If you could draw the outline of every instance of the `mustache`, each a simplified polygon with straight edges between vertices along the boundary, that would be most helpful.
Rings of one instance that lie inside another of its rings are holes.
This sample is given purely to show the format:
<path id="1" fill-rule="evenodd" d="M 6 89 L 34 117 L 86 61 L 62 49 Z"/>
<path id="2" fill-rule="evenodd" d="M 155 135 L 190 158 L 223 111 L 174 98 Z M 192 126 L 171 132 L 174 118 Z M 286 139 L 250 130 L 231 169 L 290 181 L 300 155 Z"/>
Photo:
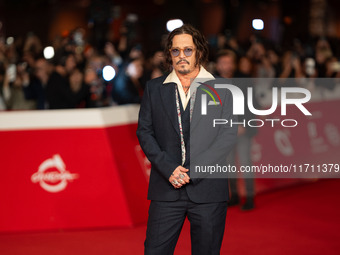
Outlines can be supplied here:
<path id="1" fill-rule="evenodd" d="M 180 60 L 175 64 L 177 65 L 181 63 L 182 62 L 187 62 L 185 63 L 190 64 L 187 60 L 183 59 L 181 60 Z"/>

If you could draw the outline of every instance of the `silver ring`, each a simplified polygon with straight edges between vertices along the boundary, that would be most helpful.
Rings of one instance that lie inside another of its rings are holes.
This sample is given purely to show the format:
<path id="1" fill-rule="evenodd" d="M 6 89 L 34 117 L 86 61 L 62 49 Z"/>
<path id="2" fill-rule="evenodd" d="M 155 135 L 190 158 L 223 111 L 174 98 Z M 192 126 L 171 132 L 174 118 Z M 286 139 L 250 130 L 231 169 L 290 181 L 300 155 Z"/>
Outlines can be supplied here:
<path id="1" fill-rule="evenodd" d="M 180 184 L 179 183 L 179 182 L 175 180 L 174 183 L 176 185 Z"/>
<path id="2" fill-rule="evenodd" d="M 179 174 L 179 176 L 182 180 L 185 176 L 184 174 Z"/>

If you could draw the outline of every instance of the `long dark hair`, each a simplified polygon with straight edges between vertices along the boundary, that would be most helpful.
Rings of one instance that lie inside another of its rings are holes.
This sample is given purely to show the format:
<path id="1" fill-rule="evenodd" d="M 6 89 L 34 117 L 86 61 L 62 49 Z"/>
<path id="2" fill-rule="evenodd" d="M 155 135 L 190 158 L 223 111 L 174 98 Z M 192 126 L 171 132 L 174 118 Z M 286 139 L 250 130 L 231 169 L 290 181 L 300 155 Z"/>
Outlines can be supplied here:
<path id="1" fill-rule="evenodd" d="M 208 61 L 208 43 L 204 36 L 201 33 L 201 32 L 189 24 L 184 24 L 184 25 L 172 31 L 168 36 L 165 47 L 164 52 L 166 63 L 168 70 L 172 65 L 172 61 L 171 57 L 170 50 L 172 46 L 172 41 L 174 37 L 174 36 L 182 34 L 188 34 L 192 36 L 196 49 L 196 61 L 195 65 L 205 65 Z"/>

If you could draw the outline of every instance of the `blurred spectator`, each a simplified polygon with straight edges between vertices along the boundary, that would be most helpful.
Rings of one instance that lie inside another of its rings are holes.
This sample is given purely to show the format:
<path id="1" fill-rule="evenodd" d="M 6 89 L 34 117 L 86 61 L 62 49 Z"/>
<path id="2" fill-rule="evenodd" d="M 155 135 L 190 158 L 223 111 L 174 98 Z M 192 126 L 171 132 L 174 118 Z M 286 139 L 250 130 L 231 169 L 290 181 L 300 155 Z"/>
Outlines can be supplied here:
<path id="1" fill-rule="evenodd" d="M 23 51 L 26 52 L 31 52 L 33 55 L 38 56 L 42 51 L 42 45 L 39 38 L 32 32 L 29 32 L 27 36 L 27 38 L 24 45 Z"/>
<path id="2" fill-rule="evenodd" d="M 35 100 L 37 109 L 46 109 L 48 108 L 46 95 L 46 88 L 49 78 L 49 74 L 51 67 L 47 61 L 43 58 L 39 58 L 35 63 L 34 68 L 33 66 L 34 73 L 30 76 L 30 80 L 25 80 L 24 84 L 24 88 L 25 98 Z"/>
<path id="3" fill-rule="evenodd" d="M 93 51 L 88 56 L 87 64 L 85 70 L 85 75 L 84 79 L 85 83 L 89 85 L 90 87 L 91 96 L 92 104 L 93 102 L 95 107 L 101 107 L 110 105 L 109 100 L 109 94 L 107 93 L 107 89 L 105 81 L 103 79 L 102 74 L 102 70 L 104 66 L 104 58 L 96 53 L 97 52 Z"/>
<path id="4" fill-rule="evenodd" d="M 74 96 L 77 100 L 75 106 L 77 108 L 94 107 L 95 103 L 93 99 L 92 101 L 90 90 L 88 85 L 84 83 L 84 74 L 79 69 L 75 69 L 70 73 L 69 80 L 69 85 L 72 92 Z"/>
<path id="5" fill-rule="evenodd" d="M 268 76 L 274 77 L 278 77 L 280 72 L 280 59 L 278 55 L 274 50 L 270 49 L 267 52 L 267 57 L 269 61 L 270 65 L 266 63 L 265 62 L 265 67 L 272 67 L 274 72 L 274 74 L 272 75 L 269 74 Z M 268 68 L 267 70 L 269 70 Z M 270 70 L 269 72 L 271 72 Z M 265 75 L 264 77 L 266 77 Z"/>
<path id="6" fill-rule="evenodd" d="M 317 74 L 315 67 L 315 63 L 316 64 L 314 59 L 312 58 L 306 58 L 303 64 L 303 68 L 304 76 L 308 78 L 314 78 L 318 75 Z"/>
<path id="7" fill-rule="evenodd" d="M 327 59 L 325 64 L 326 66 L 326 75 L 324 75 L 328 78 L 339 78 L 340 76 L 340 63 L 336 57 L 331 57 Z"/>
<path id="8" fill-rule="evenodd" d="M 80 90 L 75 93 L 70 87 L 67 79 L 61 75 L 56 71 L 52 69 L 48 74 L 48 80 L 46 86 L 46 93 L 49 109 L 60 109 L 75 108 L 81 102 L 82 96 Z M 64 69 L 68 72 L 68 71 L 72 69 Z"/>
<path id="9" fill-rule="evenodd" d="M 116 66 L 120 66 L 122 64 L 123 60 L 119 53 L 117 51 L 113 44 L 110 42 L 108 42 L 105 44 L 104 51 L 106 55 L 111 61 L 112 64 Z"/>
<path id="10" fill-rule="evenodd" d="M 241 78 L 251 78 L 253 75 L 254 69 L 253 71 L 253 66 L 252 62 L 248 57 L 244 56 L 240 58 L 238 66 L 238 71 L 236 75 L 236 77 Z"/>
<path id="11" fill-rule="evenodd" d="M 331 58 L 332 56 L 332 50 L 331 50 L 329 42 L 324 38 L 321 38 L 317 41 L 315 49 L 316 68 L 318 75 L 318 77 L 326 77 L 326 74 L 327 70 L 326 63 L 327 59 Z"/>
<path id="12" fill-rule="evenodd" d="M 115 102 L 119 104 L 139 103 L 141 99 L 142 91 L 142 86 L 140 80 L 143 74 L 143 65 L 142 59 L 137 58 L 129 63 L 127 63 L 121 67 L 119 72 L 115 80 L 112 92 L 112 96 Z"/>
<path id="13" fill-rule="evenodd" d="M 248 79 L 236 79 L 239 78 L 250 78 L 252 71 L 252 63 L 248 57 L 242 57 L 239 63 L 239 68 L 237 73 L 236 70 L 236 54 L 230 50 L 222 50 L 217 54 L 216 65 L 216 69 L 219 75 L 223 78 L 231 79 L 234 85 L 238 86 L 242 91 L 244 95 L 248 95 L 247 88 L 252 86 L 252 82 Z M 242 125 L 241 123 L 238 127 L 238 139 L 235 147 L 228 156 L 227 161 L 231 166 L 236 166 L 236 155 L 238 158 L 241 166 L 252 166 L 251 155 L 252 138 L 257 134 L 257 128 L 251 127 L 248 125 Z M 254 198 L 255 194 L 254 181 L 254 173 L 244 173 L 244 178 L 246 189 L 246 198 L 245 202 L 242 206 L 242 210 L 250 210 L 254 208 Z M 237 180 L 238 182 L 237 173 L 231 173 L 229 181 L 231 193 L 231 198 L 228 205 L 236 205 L 240 203 L 240 197 L 239 199 Z M 254 114 L 250 112 L 250 111 L 246 105 L 246 100 L 244 100 L 245 106 L 245 114 L 238 116 L 238 122 L 244 121 L 245 123 L 249 120 L 255 118 Z M 254 96 L 253 101 L 255 109 L 259 109 L 259 106 Z"/>
<path id="14" fill-rule="evenodd" d="M 1 38 L 0 36 L 0 110 L 5 110 L 6 108 L 6 106 L 3 97 L 3 86 L 5 78 L 6 73 L 5 66 L 5 61 L 6 61 L 4 53 L 5 53 L 5 47 L 4 38 Z"/>
<path id="15" fill-rule="evenodd" d="M 69 53 L 69 54 L 61 58 L 60 63 L 56 66 L 55 70 L 63 77 L 67 78 L 70 74 L 71 73 L 76 69 L 77 65 L 76 59 L 74 54 L 73 53 Z"/>
<path id="16" fill-rule="evenodd" d="M 266 55 L 266 51 L 264 45 L 261 41 L 261 40 L 254 36 L 254 37 L 251 38 L 251 45 L 248 51 L 247 52 L 247 56 L 255 63 L 260 63 L 265 55 Z"/>
<path id="17" fill-rule="evenodd" d="M 26 100 L 23 89 L 23 83 L 28 79 L 27 74 L 24 70 L 25 66 L 19 65 L 18 67 L 14 64 L 10 64 L 7 68 L 3 83 L 3 95 L 4 99 L 7 109 L 12 110 L 26 110 L 35 109 L 35 102 L 31 100 Z"/>
<path id="18" fill-rule="evenodd" d="M 297 54 L 297 53 L 290 51 L 286 51 L 283 56 L 282 61 L 282 71 L 280 75 L 278 76 L 281 78 L 302 78 L 303 76 L 303 74 L 301 66 L 301 62 L 299 57 Z"/>
<path id="19" fill-rule="evenodd" d="M 153 79 L 161 76 L 165 74 L 166 72 L 165 63 L 165 59 L 163 51 L 159 51 L 161 50 L 155 52 L 151 60 L 152 69 L 151 72 L 150 79 Z"/>
<path id="20" fill-rule="evenodd" d="M 234 74 L 236 70 L 236 64 L 237 58 L 236 60 L 236 55 L 233 51 L 229 50 L 220 50 L 222 51 L 218 52 L 216 60 L 216 70 L 218 74 L 219 75 L 223 78 L 230 78 L 234 77 Z"/>
<path id="21" fill-rule="evenodd" d="M 217 37 L 217 47 L 218 51 L 225 49 L 229 49 L 236 53 L 238 57 L 244 55 L 244 51 L 239 44 L 237 40 L 234 36 L 231 35 L 230 31 L 226 31 L 226 33 L 224 34 L 218 34 Z"/>

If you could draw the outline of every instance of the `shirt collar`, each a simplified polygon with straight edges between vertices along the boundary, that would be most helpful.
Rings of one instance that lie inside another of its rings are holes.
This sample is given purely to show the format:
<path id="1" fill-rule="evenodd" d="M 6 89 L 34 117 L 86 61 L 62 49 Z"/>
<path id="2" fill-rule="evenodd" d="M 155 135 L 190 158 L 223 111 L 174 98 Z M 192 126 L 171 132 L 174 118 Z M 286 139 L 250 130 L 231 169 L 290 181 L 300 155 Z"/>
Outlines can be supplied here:
<path id="1" fill-rule="evenodd" d="M 168 83 L 175 83 L 179 85 L 181 85 L 181 83 L 175 71 L 176 70 L 172 70 L 172 71 L 167 77 L 164 81 L 163 84 Z M 200 71 L 196 77 L 194 78 L 207 79 L 214 79 L 214 76 L 210 73 L 202 66 L 200 66 Z"/>

